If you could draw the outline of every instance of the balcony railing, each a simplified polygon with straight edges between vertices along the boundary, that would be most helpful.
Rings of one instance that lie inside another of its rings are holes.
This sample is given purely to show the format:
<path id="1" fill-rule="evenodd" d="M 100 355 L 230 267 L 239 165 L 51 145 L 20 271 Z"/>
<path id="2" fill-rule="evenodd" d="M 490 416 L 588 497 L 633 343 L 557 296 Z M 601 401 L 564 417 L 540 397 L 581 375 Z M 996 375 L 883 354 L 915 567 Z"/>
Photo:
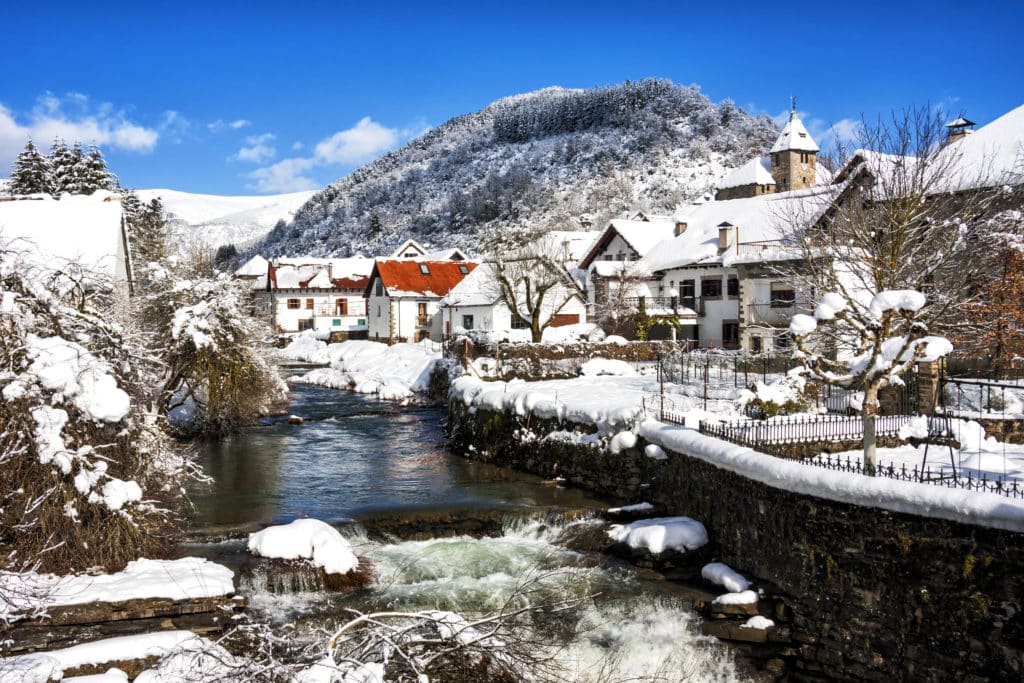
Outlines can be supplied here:
<path id="1" fill-rule="evenodd" d="M 349 305 L 344 312 L 335 305 L 330 305 L 325 304 L 314 307 L 314 313 L 316 317 L 336 317 L 351 316 L 366 317 L 366 310 L 364 305 Z"/>
<path id="2" fill-rule="evenodd" d="M 418 314 L 416 320 L 417 320 L 416 325 L 422 327 L 426 327 L 430 325 L 430 316 L 426 314 Z"/>
<path id="3" fill-rule="evenodd" d="M 746 323 L 751 324 L 760 324 L 775 327 L 787 327 L 792 316 L 797 313 L 807 311 L 810 307 L 808 303 L 801 301 L 790 301 L 781 300 L 773 302 L 759 302 L 746 305 Z"/>
<path id="4" fill-rule="evenodd" d="M 684 315 L 691 311 L 695 312 L 698 316 L 705 316 L 703 301 L 697 297 L 671 297 L 655 296 L 653 297 L 628 297 L 623 302 L 626 307 L 646 310 L 648 314 L 655 313 L 669 312 L 679 315 Z"/>
<path id="5" fill-rule="evenodd" d="M 764 240 L 766 241 L 743 242 L 737 243 L 736 248 L 737 257 L 795 256 L 798 250 L 796 246 L 789 242 L 782 240 Z"/>

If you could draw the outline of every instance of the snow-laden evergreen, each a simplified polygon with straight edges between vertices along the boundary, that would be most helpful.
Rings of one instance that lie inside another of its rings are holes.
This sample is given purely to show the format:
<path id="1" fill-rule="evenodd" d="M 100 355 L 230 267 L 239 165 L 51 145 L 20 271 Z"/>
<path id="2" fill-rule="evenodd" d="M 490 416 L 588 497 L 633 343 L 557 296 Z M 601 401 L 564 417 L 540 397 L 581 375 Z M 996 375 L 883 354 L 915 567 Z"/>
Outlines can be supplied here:
<path id="1" fill-rule="evenodd" d="M 345 256 L 354 253 L 387 253 L 407 238 L 473 250 L 480 234 L 490 228 L 526 226 L 574 228 L 583 214 L 598 223 L 633 207 L 667 213 L 683 201 L 706 192 L 729 169 L 765 152 L 779 134 L 769 117 L 752 117 L 728 101 L 715 105 L 695 87 L 685 87 L 654 79 L 589 90 L 550 88 L 497 101 L 478 112 L 457 117 L 322 190 L 298 211 L 293 222 L 273 229 L 262 252 L 273 255 Z"/>
<path id="2" fill-rule="evenodd" d="M 51 192 L 51 170 L 49 160 L 35 146 L 30 139 L 26 144 L 25 149 L 18 155 L 13 163 L 7 191 L 12 195 L 25 195 Z"/>

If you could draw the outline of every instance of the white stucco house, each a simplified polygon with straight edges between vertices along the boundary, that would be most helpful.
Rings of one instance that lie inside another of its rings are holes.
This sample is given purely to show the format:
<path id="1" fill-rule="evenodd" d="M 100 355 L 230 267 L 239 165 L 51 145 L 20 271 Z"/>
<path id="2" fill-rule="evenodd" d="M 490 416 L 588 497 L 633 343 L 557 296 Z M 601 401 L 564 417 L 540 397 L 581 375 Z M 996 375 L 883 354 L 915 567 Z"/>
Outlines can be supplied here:
<path id="1" fill-rule="evenodd" d="M 369 339 L 388 343 L 417 342 L 426 339 L 441 341 L 445 333 L 441 319 L 437 314 L 440 300 L 478 266 L 474 261 L 436 261 L 408 258 L 398 259 L 379 259 L 375 262 L 365 290 Z"/>
<path id="2" fill-rule="evenodd" d="M 490 264 L 483 263 L 468 275 L 439 302 L 440 313 L 445 337 L 455 332 L 477 330 L 489 332 L 500 332 L 519 329 L 529 329 L 529 325 L 514 317 L 502 298 Z M 542 313 L 542 323 L 554 327 L 587 322 L 587 310 L 583 293 L 566 273 L 566 285 L 560 285 L 551 290 L 545 299 L 546 305 Z"/>
<path id="3" fill-rule="evenodd" d="M 265 278 L 252 278 L 258 303 L 256 308 L 267 316 L 275 333 L 289 333 L 315 329 L 319 336 L 340 339 L 366 339 L 368 327 L 364 294 L 374 260 L 361 257 L 340 259 L 279 259 L 268 263 Z"/>

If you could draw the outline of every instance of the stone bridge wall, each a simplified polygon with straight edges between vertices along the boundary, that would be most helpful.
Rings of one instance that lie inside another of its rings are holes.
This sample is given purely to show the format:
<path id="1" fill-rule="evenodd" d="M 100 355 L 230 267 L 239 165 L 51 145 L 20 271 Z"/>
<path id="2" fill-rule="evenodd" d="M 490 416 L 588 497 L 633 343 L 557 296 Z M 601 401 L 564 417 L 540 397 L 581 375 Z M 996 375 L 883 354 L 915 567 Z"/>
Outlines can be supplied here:
<path id="1" fill-rule="evenodd" d="M 645 457 L 642 438 L 636 447 L 616 455 L 576 444 L 536 440 L 531 434 L 542 434 L 554 426 L 532 419 L 524 435 L 524 419 L 484 410 L 472 413 L 457 401 L 450 404 L 448 426 L 451 447 L 458 454 L 547 476 L 563 476 L 570 483 L 626 503 L 651 502 L 664 514 L 691 516 L 706 525 L 716 557 L 765 585 L 774 587 L 793 611 L 787 624 L 791 643 L 780 652 L 792 677 L 802 680 L 1022 680 L 1024 669 L 1024 534 L 851 505 L 784 491 L 719 468 L 684 453 L 670 453 L 664 461 Z"/>

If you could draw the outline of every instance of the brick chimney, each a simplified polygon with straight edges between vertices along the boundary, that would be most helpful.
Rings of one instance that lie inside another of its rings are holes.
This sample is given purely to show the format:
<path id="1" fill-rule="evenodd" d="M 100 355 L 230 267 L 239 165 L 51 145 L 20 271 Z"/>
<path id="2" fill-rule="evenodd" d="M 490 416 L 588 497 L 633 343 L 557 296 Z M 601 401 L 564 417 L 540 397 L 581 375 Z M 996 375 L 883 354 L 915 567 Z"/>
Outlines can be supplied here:
<path id="1" fill-rule="evenodd" d="M 718 225 L 719 235 L 719 242 L 718 246 L 719 254 L 723 253 L 733 245 L 735 237 L 735 226 L 726 221 Z"/>

